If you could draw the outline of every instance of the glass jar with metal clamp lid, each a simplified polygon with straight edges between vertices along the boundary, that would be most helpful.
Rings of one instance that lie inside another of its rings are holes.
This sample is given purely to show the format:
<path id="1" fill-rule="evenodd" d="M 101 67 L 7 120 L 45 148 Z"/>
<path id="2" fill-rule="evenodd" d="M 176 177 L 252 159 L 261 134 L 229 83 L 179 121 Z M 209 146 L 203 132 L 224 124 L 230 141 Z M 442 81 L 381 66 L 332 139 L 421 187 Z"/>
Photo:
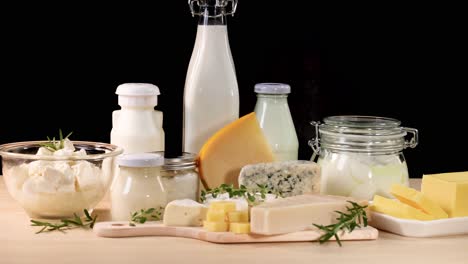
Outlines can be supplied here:
<path id="1" fill-rule="evenodd" d="M 184 152 L 180 156 L 172 158 L 165 157 L 161 172 L 161 175 L 159 179 L 160 184 L 167 194 L 166 198 L 167 202 L 180 199 L 189 199 L 197 201 L 199 197 L 199 177 L 196 164 L 196 154 Z M 157 152 L 162 154 L 164 152 Z"/>
<path id="2" fill-rule="evenodd" d="M 418 131 L 412 128 L 400 127 L 401 121 L 391 118 L 368 116 L 331 116 L 325 118 L 323 123 L 314 121 L 310 123 L 315 127 L 315 138 L 308 142 L 314 151 L 311 160 L 315 160 L 318 155 L 318 163 L 321 168 L 322 179 L 321 186 L 321 192 L 325 194 L 348 196 L 371 200 L 375 194 L 391 198 L 390 189 L 393 184 L 408 185 L 408 170 L 403 150 L 409 147 L 414 148 L 418 143 Z M 413 136 L 407 139 L 409 135 Z"/>

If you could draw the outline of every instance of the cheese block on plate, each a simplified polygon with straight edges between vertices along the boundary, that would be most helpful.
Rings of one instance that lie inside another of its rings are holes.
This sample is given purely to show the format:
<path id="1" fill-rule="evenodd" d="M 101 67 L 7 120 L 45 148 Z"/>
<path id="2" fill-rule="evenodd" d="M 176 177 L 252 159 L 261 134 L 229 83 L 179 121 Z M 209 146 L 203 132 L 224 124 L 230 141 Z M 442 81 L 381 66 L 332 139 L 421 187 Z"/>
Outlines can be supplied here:
<path id="1" fill-rule="evenodd" d="M 407 204 L 401 202 L 397 200 L 393 199 L 386 198 L 375 194 L 371 208 L 374 211 L 392 216 L 399 218 L 407 219 L 422 220 L 433 220 L 437 219 L 434 216 L 427 214 L 421 210 L 413 207 Z"/>
<path id="2" fill-rule="evenodd" d="M 284 162 L 263 163 L 244 166 L 241 171 L 239 177 L 239 184 L 243 185 L 249 189 L 258 189 L 258 185 L 266 185 L 267 189 L 270 193 L 277 193 L 284 197 L 293 196 L 310 193 L 320 193 L 320 168 L 315 162 L 307 161 L 286 161 Z"/>
<path id="3" fill-rule="evenodd" d="M 261 205 L 252 207 L 251 212 L 251 232 L 264 235 L 273 235 L 299 231 L 306 230 L 314 224 L 323 225 L 327 225 L 335 223 L 338 215 L 335 211 L 347 212 L 347 207 L 351 206 L 347 201 L 357 202 L 357 200 L 349 197 L 333 196 L 313 194 L 308 194 L 284 198 L 261 204 Z M 367 201 L 360 201 L 361 205 L 367 204 Z"/>
<path id="4" fill-rule="evenodd" d="M 426 175 L 423 176 L 421 189 L 423 194 L 433 201 L 436 202 L 448 213 L 449 217 L 464 217 L 468 216 L 468 170 L 467 172 L 449 173 Z"/>
<path id="5" fill-rule="evenodd" d="M 249 164 L 254 164 L 264 162 L 270 162 L 274 161 L 274 156 L 268 143 L 260 127 L 259 127 L 255 113 L 251 113 L 237 120 L 221 129 L 215 134 L 205 143 L 200 151 L 198 160 L 200 177 L 205 188 L 215 188 L 224 183 L 233 184 L 237 187 L 239 173 L 242 167 Z"/>

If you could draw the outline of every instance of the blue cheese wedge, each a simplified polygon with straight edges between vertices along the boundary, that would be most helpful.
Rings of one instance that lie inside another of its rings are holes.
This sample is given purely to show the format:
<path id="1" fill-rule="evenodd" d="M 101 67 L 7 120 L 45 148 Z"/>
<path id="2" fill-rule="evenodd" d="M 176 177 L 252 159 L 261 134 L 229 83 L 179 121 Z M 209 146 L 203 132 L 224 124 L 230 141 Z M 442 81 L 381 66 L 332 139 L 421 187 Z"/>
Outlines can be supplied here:
<path id="1" fill-rule="evenodd" d="M 244 166 L 241 171 L 239 177 L 239 184 L 243 185 L 249 189 L 258 189 L 258 185 L 266 186 L 269 193 L 273 193 L 281 195 L 283 197 L 287 197 L 320 192 L 320 168 L 315 162 L 307 161 L 287 161 L 283 162 L 262 163 Z"/>

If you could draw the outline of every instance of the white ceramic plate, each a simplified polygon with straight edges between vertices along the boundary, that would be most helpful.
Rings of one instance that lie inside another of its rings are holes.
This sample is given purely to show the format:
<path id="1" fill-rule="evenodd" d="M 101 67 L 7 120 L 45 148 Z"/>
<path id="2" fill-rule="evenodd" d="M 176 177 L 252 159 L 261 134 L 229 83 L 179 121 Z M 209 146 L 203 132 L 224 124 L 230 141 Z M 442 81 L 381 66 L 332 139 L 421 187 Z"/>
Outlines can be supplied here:
<path id="1" fill-rule="evenodd" d="M 468 234 L 468 217 L 462 217 L 445 219 L 426 221 L 412 220 L 402 219 L 379 213 L 373 211 L 370 225 L 376 228 L 400 235 L 411 237 L 431 237 L 455 235 Z"/>

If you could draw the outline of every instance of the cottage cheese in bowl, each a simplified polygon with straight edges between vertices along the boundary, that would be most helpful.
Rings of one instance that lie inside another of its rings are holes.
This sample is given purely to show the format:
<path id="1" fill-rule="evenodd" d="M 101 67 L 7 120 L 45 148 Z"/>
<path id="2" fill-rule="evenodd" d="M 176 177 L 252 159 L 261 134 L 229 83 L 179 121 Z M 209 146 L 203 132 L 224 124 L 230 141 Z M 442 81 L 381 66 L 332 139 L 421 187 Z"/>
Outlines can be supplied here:
<path id="1" fill-rule="evenodd" d="M 21 151 L 31 152 L 35 148 L 30 146 L 25 147 L 17 146 L 6 150 L 14 143 L 0 146 L 0 153 L 3 158 L 3 172 L 7 187 L 10 193 L 23 207 L 32 218 L 63 218 L 72 216 L 76 214 L 81 215 L 84 209 L 92 210 L 105 194 L 110 184 L 114 169 L 113 161 L 115 156 L 121 153 L 121 149 L 108 144 L 97 144 L 90 142 L 79 142 L 76 147 L 71 140 L 66 139 L 61 142 L 61 148 L 56 150 L 41 146 L 39 143 L 35 143 L 36 153 L 26 154 Z"/>

